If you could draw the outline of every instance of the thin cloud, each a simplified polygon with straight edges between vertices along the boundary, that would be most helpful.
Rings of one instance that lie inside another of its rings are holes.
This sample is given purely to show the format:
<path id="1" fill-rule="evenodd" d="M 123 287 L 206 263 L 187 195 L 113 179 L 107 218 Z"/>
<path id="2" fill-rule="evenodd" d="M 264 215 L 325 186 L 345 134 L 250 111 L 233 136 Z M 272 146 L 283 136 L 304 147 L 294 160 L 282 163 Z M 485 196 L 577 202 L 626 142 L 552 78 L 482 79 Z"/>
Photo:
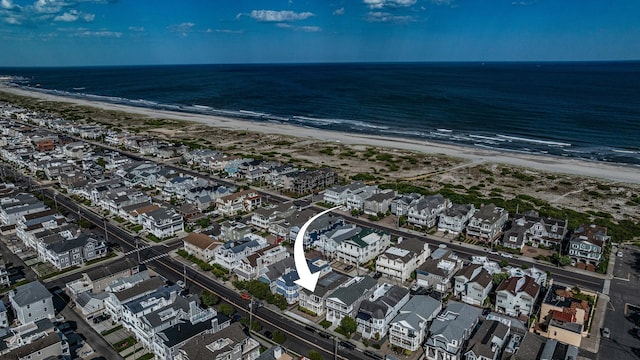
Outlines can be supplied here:
<path id="1" fill-rule="evenodd" d="M 454 4 L 454 0 L 431 0 L 432 3 L 439 6 L 449 6 Z"/>
<path id="2" fill-rule="evenodd" d="M 364 4 L 371 9 L 395 8 L 406 7 L 413 6 L 416 2 L 416 0 L 364 0 Z M 438 1 L 448 1 L 446 0 L 435 0 Z"/>
<path id="3" fill-rule="evenodd" d="M 0 3 L 0 8 L 8 10 L 11 10 L 15 8 L 19 8 L 19 6 L 15 5 L 12 0 L 1 0 Z"/>
<path id="4" fill-rule="evenodd" d="M 289 22 L 303 20 L 316 15 L 310 12 L 297 12 L 285 10 L 284 11 L 264 10 L 253 10 L 247 15 L 256 21 L 265 22 Z M 248 14 L 244 14 L 240 13 L 242 14 L 238 14 L 237 18 Z"/>
<path id="5" fill-rule="evenodd" d="M 514 1 L 513 0 L 512 5 L 521 6 L 527 6 L 535 4 L 538 1 Z"/>
<path id="6" fill-rule="evenodd" d="M 370 22 L 387 23 L 406 23 L 414 21 L 414 18 L 411 16 L 404 16 L 394 15 L 390 13 L 384 12 L 369 12 L 366 17 L 366 21 Z"/>
<path id="7" fill-rule="evenodd" d="M 95 14 L 86 13 L 82 13 L 76 10 L 71 10 L 60 15 L 54 17 L 54 21 L 63 22 L 74 22 L 81 19 L 86 22 L 91 22 L 95 19 Z"/>
<path id="8" fill-rule="evenodd" d="M 190 22 L 185 22 L 183 23 L 171 25 L 167 27 L 169 31 L 174 32 L 180 33 L 182 35 L 181 36 L 185 37 L 189 34 L 188 33 L 192 31 L 195 24 Z"/>
<path id="9" fill-rule="evenodd" d="M 145 31 L 144 27 L 138 26 L 131 26 L 127 28 L 129 31 L 138 32 L 143 32 Z"/>
<path id="10" fill-rule="evenodd" d="M 282 28 L 290 29 L 294 31 L 313 32 L 319 32 L 323 30 L 320 27 L 316 26 L 297 26 L 287 23 L 277 23 L 276 26 Z"/>
<path id="11" fill-rule="evenodd" d="M 333 15 L 337 16 L 341 16 L 345 14 L 345 10 L 344 7 L 340 7 L 342 8 L 339 8 L 333 11 Z"/>
<path id="12" fill-rule="evenodd" d="M 75 35 L 82 37 L 89 37 L 108 38 L 118 38 L 122 37 L 122 33 L 120 32 L 106 31 L 92 31 L 87 30 L 79 32 Z"/>
<path id="13" fill-rule="evenodd" d="M 224 29 L 217 29 L 214 31 L 218 33 L 237 34 L 243 34 L 244 32 L 244 30 L 240 30 Z M 211 29 L 207 29 L 207 32 L 212 32 Z"/>

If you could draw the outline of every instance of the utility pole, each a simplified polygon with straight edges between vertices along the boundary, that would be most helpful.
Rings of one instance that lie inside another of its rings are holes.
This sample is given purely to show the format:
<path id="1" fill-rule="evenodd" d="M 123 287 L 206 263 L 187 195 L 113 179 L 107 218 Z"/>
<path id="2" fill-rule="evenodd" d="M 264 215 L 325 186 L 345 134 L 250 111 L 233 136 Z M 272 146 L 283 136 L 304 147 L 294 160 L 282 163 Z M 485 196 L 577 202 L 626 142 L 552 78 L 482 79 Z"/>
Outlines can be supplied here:
<path id="1" fill-rule="evenodd" d="M 338 358 L 338 341 L 337 337 L 334 336 L 333 338 L 334 340 L 334 360 L 337 360 Z"/>
<path id="2" fill-rule="evenodd" d="M 249 333 L 251 333 L 252 326 L 253 310 L 253 304 L 254 298 L 252 294 L 251 296 L 249 306 L 250 317 L 249 328 Z"/>
<path id="3" fill-rule="evenodd" d="M 135 244 L 137 255 L 138 260 L 138 264 L 142 263 L 140 261 L 139 242 L 139 238 L 137 235 L 135 238 Z"/>
<path id="4" fill-rule="evenodd" d="M 183 264 L 183 274 L 184 280 L 183 278 L 184 286 L 186 289 L 187 279 L 186 264 Z"/>

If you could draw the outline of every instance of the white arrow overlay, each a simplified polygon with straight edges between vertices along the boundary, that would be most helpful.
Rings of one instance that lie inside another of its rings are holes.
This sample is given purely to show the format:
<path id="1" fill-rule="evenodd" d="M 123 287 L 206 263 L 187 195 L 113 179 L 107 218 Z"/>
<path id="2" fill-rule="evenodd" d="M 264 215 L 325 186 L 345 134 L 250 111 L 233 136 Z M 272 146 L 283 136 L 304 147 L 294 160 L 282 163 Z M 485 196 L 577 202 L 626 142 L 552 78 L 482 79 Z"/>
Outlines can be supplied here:
<path id="1" fill-rule="evenodd" d="M 296 284 L 312 292 L 314 291 L 320 274 L 317 272 L 312 274 L 308 266 L 304 253 L 304 237 L 310 224 L 321 216 L 334 210 L 340 208 L 340 205 L 332 208 L 325 210 L 309 219 L 300 229 L 296 237 L 294 245 L 294 260 L 299 279 L 295 281 Z"/>

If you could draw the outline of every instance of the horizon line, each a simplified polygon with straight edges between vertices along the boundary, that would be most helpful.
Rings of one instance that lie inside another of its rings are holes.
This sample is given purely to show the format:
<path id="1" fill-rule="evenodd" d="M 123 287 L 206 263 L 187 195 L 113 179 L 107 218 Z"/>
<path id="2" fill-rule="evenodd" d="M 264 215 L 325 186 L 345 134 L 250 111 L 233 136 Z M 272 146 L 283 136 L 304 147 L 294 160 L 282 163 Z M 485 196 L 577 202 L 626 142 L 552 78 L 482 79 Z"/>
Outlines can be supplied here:
<path id="1" fill-rule="evenodd" d="M 34 69 L 57 68 L 83 68 L 148 67 L 181 66 L 275 66 L 298 65 L 352 65 L 356 64 L 377 65 L 427 64 L 479 64 L 483 65 L 488 64 L 575 64 L 579 63 L 583 64 L 608 63 L 633 63 L 640 62 L 640 58 L 633 60 L 455 60 L 451 61 L 447 60 L 421 61 L 346 61 L 342 62 L 338 61 L 334 62 L 254 62 L 222 63 L 184 63 L 162 64 L 117 64 L 85 65 L 69 65 L 15 66 L 0 66 L 0 69 Z"/>

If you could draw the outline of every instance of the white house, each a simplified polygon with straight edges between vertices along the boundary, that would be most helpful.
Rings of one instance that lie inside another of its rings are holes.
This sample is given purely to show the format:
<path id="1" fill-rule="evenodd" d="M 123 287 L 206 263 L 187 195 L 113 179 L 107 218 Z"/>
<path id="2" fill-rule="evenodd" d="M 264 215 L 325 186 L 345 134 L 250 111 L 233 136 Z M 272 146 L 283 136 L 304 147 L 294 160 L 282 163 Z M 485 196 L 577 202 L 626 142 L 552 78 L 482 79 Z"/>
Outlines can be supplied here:
<path id="1" fill-rule="evenodd" d="M 398 315 L 389 323 L 389 341 L 392 346 L 397 346 L 412 352 L 418 350 L 423 342 L 428 331 L 428 324 L 440 313 L 442 306 L 441 302 L 429 296 L 423 295 L 416 295 L 411 298 L 400 310 Z"/>
<path id="2" fill-rule="evenodd" d="M 340 260 L 346 263 L 357 264 L 365 263 L 377 256 L 389 246 L 390 242 L 390 234 L 378 232 L 371 229 L 365 229 L 358 234 L 340 243 L 336 250 L 336 257 Z"/>
<path id="3" fill-rule="evenodd" d="M 425 262 L 428 257 L 430 256 L 431 252 L 427 243 L 417 239 L 411 238 L 404 240 L 399 237 L 396 245 L 389 248 L 376 259 L 376 271 L 384 277 L 402 282 L 409 279 L 414 271 Z"/>
<path id="4" fill-rule="evenodd" d="M 361 302 L 368 297 L 377 287 L 377 281 L 368 276 L 362 276 L 353 278 L 339 287 L 328 296 L 326 300 L 326 315 L 325 319 L 333 324 L 339 324 L 344 317 L 350 317 L 354 318 Z"/>
<path id="5" fill-rule="evenodd" d="M 451 202 L 439 194 L 420 199 L 412 203 L 409 208 L 407 214 L 407 223 L 426 229 L 433 227 L 437 224 L 438 215 L 445 211 L 449 207 L 451 206 Z"/>
<path id="6" fill-rule="evenodd" d="M 479 239 L 480 241 L 489 242 L 494 240 L 499 237 L 508 218 L 508 213 L 505 209 L 498 207 L 493 204 L 481 206 L 479 210 L 472 215 L 466 228 L 466 235 L 469 237 Z"/>
<path id="7" fill-rule="evenodd" d="M 9 292 L 9 298 L 11 305 L 14 310 L 17 320 L 23 325 L 47 318 L 52 320 L 55 316 L 55 310 L 53 305 L 52 294 L 45 288 L 43 284 L 38 281 L 34 281 L 21 286 Z"/>
<path id="8" fill-rule="evenodd" d="M 496 310 L 511 316 L 517 317 L 523 315 L 530 316 L 533 310 L 533 307 L 540 291 L 540 285 L 536 282 L 534 278 L 527 276 L 522 277 L 513 277 L 503 280 L 496 290 Z"/>
<path id="9" fill-rule="evenodd" d="M 160 239 L 174 236 L 177 232 L 184 231 L 184 221 L 182 216 L 173 209 L 160 208 L 160 209 L 155 210 L 145 213 L 139 215 L 140 222 L 143 226 L 143 229 Z"/>
<path id="10" fill-rule="evenodd" d="M 453 234 L 459 234 L 464 230 L 468 221 L 475 212 L 475 208 L 473 204 L 468 204 L 464 205 L 460 204 L 453 204 L 452 206 L 444 210 L 440 215 L 438 223 L 438 231 L 447 232 Z"/>
<path id="11" fill-rule="evenodd" d="M 401 286 L 387 284 L 383 284 L 374 291 L 369 298 L 361 302 L 356 318 L 357 325 L 357 332 L 361 334 L 363 338 L 368 339 L 374 338 L 379 339 L 386 336 L 389 324 L 399 311 L 409 300 L 409 290 Z"/>
<path id="12" fill-rule="evenodd" d="M 471 305 L 479 306 L 483 306 L 486 299 L 493 285 L 493 278 L 483 266 L 479 264 L 469 264 L 461 269 L 454 277 L 454 295 L 459 297 L 461 301 Z"/>
<path id="13" fill-rule="evenodd" d="M 482 311 L 480 308 L 473 307 L 469 305 L 453 301 L 449 301 L 448 305 L 443 311 L 432 323 L 430 329 L 430 335 L 425 344 L 425 358 L 431 360 L 459 360 L 462 356 L 462 352 L 465 342 L 471 337 Z"/>

